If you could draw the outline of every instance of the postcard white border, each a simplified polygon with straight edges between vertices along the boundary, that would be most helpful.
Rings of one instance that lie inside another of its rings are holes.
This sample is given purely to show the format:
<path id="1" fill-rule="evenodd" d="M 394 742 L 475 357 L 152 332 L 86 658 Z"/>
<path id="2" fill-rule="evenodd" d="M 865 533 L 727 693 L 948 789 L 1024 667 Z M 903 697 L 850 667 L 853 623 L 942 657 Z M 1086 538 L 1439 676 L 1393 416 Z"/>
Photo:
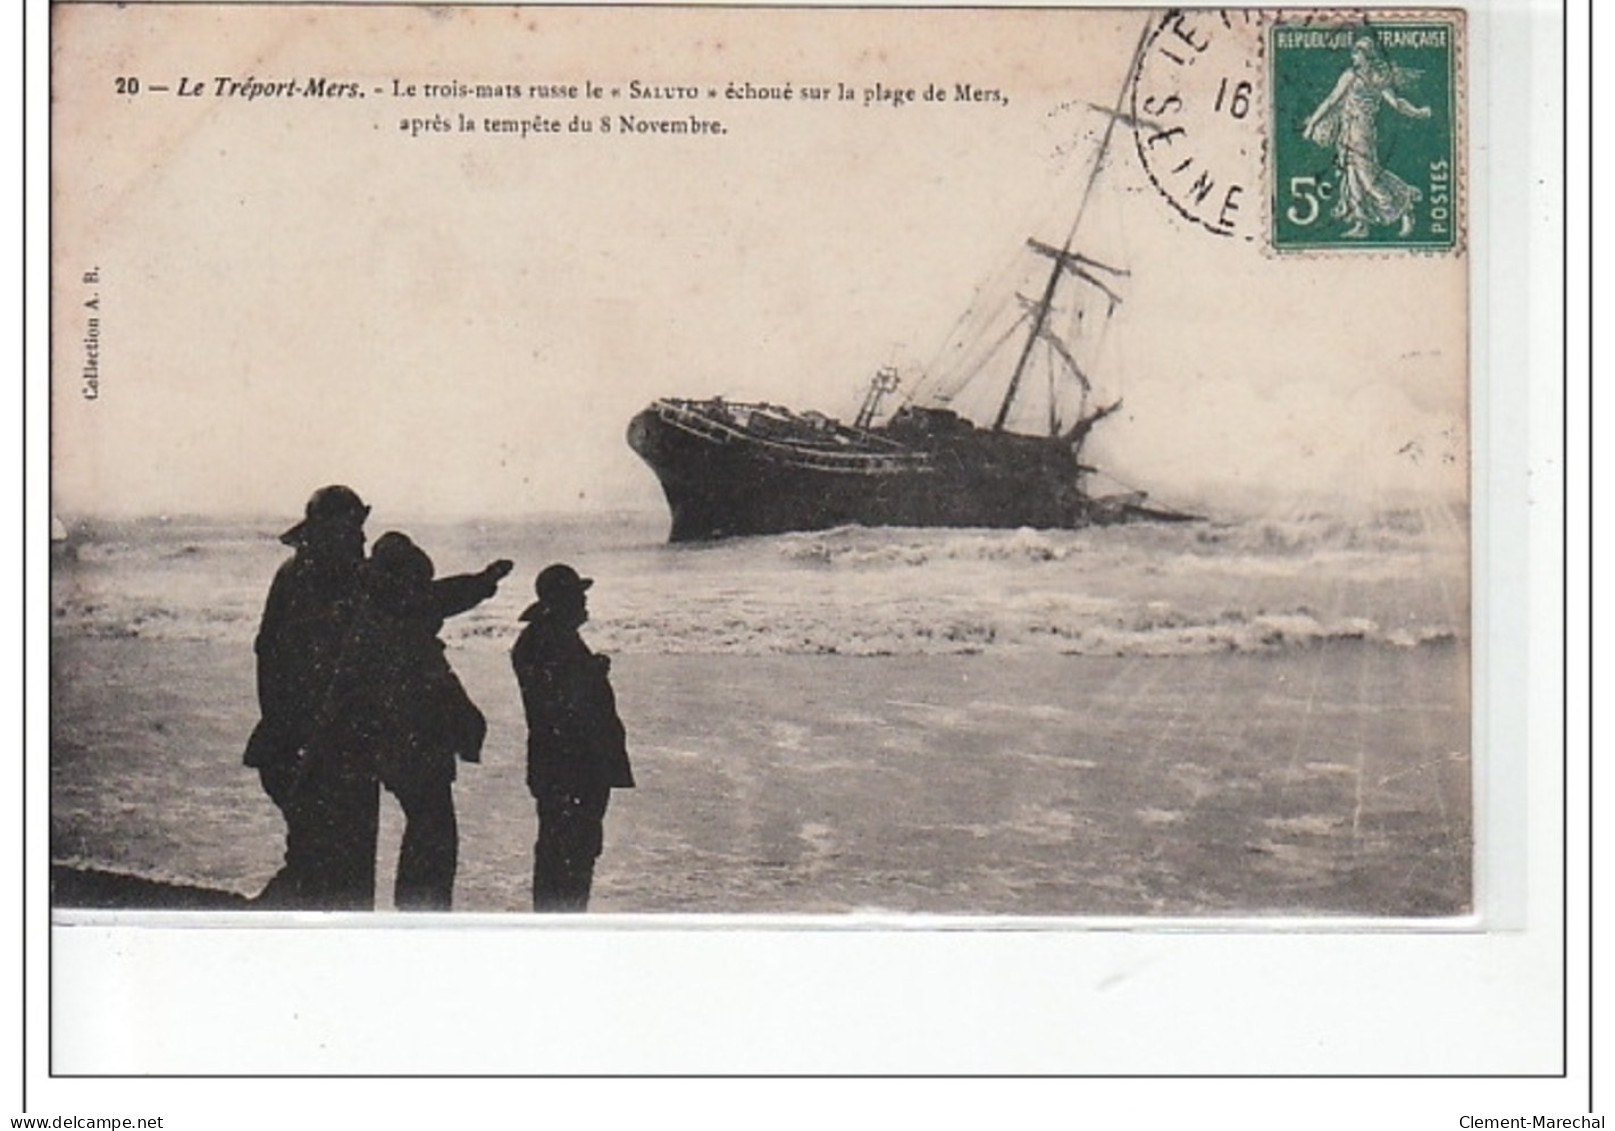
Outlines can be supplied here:
<path id="1" fill-rule="evenodd" d="M 903 1096 L 905 1122 L 934 1111 L 1015 1124 L 1026 1103 L 1073 1124 L 1102 1110 L 1197 1122 L 1213 1102 L 1253 1126 L 1347 1126 L 1374 1115 L 1400 1126 L 1454 1126 L 1461 1114 L 1580 1113 L 1586 1097 L 1587 784 L 1576 632 L 1569 683 L 1561 669 L 1564 573 L 1572 600 L 1587 591 L 1579 528 L 1565 564 L 1560 473 L 1581 454 L 1562 445 L 1561 121 L 1579 145 L 1582 75 L 1561 104 L 1559 14 L 1540 2 L 1470 5 L 1474 289 L 1477 373 L 1474 440 L 1489 472 L 1477 480 L 1477 607 L 1486 611 L 1476 638 L 1485 884 L 1475 929 L 1455 932 L 1114 929 L 973 931 L 502 927 L 496 924 L 238 929 L 89 925 L 49 930 L 44 875 L 48 854 L 46 750 L 45 369 L 46 5 L 29 2 L 27 441 L 27 710 L 26 1101 L 30 1114 L 164 1114 L 177 1126 L 342 1126 L 356 1119 L 409 1128 L 528 1102 L 517 1082 L 99 1080 L 48 1077 L 47 948 L 53 948 L 55 1008 L 82 1020 L 55 1060 L 103 1072 L 457 1072 L 620 1074 L 868 1073 L 1441 1075 L 1446 1079 L 1052 1082 L 1029 1093 L 983 1083 L 955 1094 L 851 1082 L 767 1090 L 729 1083 L 718 1121 L 738 1126 L 824 1118 L 786 1096 L 881 1104 Z M 645 1085 L 551 1082 L 544 1091 L 566 1110 L 661 1114 L 667 1099 Z M 544 952 L 566 950 L 583 970 L 567 980 L 541 979 Z M 297 986 L 341 987 L 340 1001 L 317 1010 Z M 1572 387 L 1587 370 L 1571 302 Z M 1588 43 L 1582 13 L 1572 13 L 1570 43 Z M 1573 474 L 1571 523 L 1586 512 Z M 1569 782 L 1559 772 L 1567 738 Z"/>

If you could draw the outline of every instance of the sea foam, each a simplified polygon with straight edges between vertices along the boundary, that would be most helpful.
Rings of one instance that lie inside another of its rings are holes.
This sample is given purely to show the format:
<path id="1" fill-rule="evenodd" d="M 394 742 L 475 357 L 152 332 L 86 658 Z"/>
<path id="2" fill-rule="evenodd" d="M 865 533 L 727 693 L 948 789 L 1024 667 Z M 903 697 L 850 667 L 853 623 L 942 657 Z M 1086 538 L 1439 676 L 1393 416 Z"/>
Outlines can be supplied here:
<path id="1" fill-rule="evenodd" d="M 452 648 L 506 649 L 520 629 L 518 614 L 531 599 L 528 579 L 550 560 L 563 556 L 595 579 L 587 637 L 600 650 L 644 654 L 828 654 L 852 656 L 1025 653 L 1100 655 L 1178 655 L 1269 652 L 1347 643 L 1407 650 L 1468 639 L 1467 534 L 1449 514 L 1394 511 L 1353 519 L 1327 515 L 1050 531 L 845 528 L 688 546 L 664 545 L 656 519 L 592 526 L 585 518 L 418 525 L 410 529 L 438 560 L 440 574 L 478 568 L 494 555 L 515 558 L 519 570 L 494 599 L 446 624 L 443 636 Z M 288 552 L 260 525 L 222 522 L 175 526 L 153 522 L 79 529 L 72 550 L 52 563 L 52 623 L 59 635 L 223 642 L 249 648 L 270 581 Z"/>

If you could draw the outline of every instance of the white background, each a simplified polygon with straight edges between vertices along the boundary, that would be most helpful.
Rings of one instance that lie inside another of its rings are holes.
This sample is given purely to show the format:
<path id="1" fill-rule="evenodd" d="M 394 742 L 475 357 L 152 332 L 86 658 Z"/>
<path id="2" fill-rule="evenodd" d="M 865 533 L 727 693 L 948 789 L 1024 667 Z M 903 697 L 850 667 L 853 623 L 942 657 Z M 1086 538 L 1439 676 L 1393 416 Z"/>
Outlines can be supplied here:
<path id="1" fill-rule="evenodd" d="M 0 1089 L 31 1115 L 164 1115 L 166 1128 L 372 1125 L 409 1128 L 488 1120 L 538 1126 L 560 1115 L 618 1125 L 691 1119 L 725 1126 L 918 1123 L 1178 1126 L 1212 1121 L 1250 1127 L 1456 1127 L 1461 1116 L 1576 1115 L 1588 1107 L 1588 680 L 1587 381 L 1587 126 L 1586 13 L 1569 14 L 1570 94 L 1561 105 L 1561 24 L 1545 5 L 1497 3 L 1470 97 L 1476 123 L 1473 180 L 1485 179 L 1470 226 L 1478 254 L 1476 449 L 1489 462 L 1477 482 L 1479 716 L 1486 851 L 1525 861 L 1523 874 L 1488 860 L 1481 921 L 1473 931 L 1124 930 L 961 932 L 868 928 L 748 930 L 653 926 L 539 931 L 517 925 L 344 931 L 80 926 L 55 930 L 55 1009 L 97 1019 L 70 1055 L 203 1071 L 490 1071 L 516 1073 L 1309 1074 L 1303 1079 L 703 1080 L 50 1079 L 47 895 L 45 504 L 46 29 L 42 3 L 28 5 L 27 443 L 27 523 L 27 803 L 6 843 L 6 945 L 27 944 L 27 977 L 10 984 L 17 1010 L 0 1046 Z M 1570 301 L 1558 293 L 1568 221 Z M 18 851 L 25 839 L 29 873 L 24 905 Z M 564 954 L 574 975 L 541 977 Z M 1323 1073 L 1372 1073 L 1373 1079 L 1321 1079 Z M 1571 669 L 1559 668 L 1567 626 Z"/>

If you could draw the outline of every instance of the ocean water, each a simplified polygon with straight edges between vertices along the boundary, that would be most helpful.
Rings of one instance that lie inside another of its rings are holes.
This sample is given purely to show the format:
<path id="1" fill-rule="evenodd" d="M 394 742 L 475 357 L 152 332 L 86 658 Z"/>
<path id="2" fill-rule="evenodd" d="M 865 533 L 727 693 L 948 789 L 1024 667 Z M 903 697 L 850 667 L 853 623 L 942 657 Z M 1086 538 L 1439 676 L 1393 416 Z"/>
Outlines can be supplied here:
<path id="1" fill-rule="evenodd" d="M 456 907 L 513 913 L 527 906 L 534 814 L 522 780 L 524 727 L 507 656 L 538 569 L 564 559 L 595 579 L 587 639 L 609 654 L 640 788 L 615 794 L 592 905 L 598 911 L 831 913 L 866 910 L 1053 915 L 1452 915 L 1470 907 L 1467 532 L 1459 512 L 1441 509 L 1066 530 L 836 530 L 670 547 L 660 514 L 369 525 L 408 530 L 449 574 L 509 556 L 518 566 L 496 597 L 445 626 L 450 659 L 490 721 L 483 763 L 460 772 L 461 857 Z M 279 865 L 281 820 L 239 758 L 255 720 L 251 646 L 267 585 L 288 551 L 274 537 L 285 521 L 172 520 L 75 523 L 52 568 L 51 844 L 54 861 L 253 894 Z M 384 798 L 379 906 L 386 909 L 400 816 Z"/>
<path id="2" fill-rule="evenodd" d="M 1461 512 L 1444 508 L 1381 512 L 1351 519 L 1322 514 L 1169 525 L 1134 524 L 1073 531 L 848 528 L 698 544 L 665 545 L 665 518 L 649 515 L 399 524 L 435 556 L 439 576 L 476 569 L 495 557 L 511 557 L 519 567 L 496 598 L 446 625 L 445 640 L 463 647 L 513 640 L 537 570 L 563 559 L 599 581 L 591 596 L 591 638 L 598 648 L 625 654 L 851 655 L 1042 654 L 1143 656 L 1267 652 L 1345 639 L 1396 649 L 1468 638 L 1467 529 Z M 270 577 L 289 552 L 275 539 L 275 522 L 153 521 L 80 524 L 52 576 L 52 623 L 60 635 L 247 644 L 252 639 Z"/>

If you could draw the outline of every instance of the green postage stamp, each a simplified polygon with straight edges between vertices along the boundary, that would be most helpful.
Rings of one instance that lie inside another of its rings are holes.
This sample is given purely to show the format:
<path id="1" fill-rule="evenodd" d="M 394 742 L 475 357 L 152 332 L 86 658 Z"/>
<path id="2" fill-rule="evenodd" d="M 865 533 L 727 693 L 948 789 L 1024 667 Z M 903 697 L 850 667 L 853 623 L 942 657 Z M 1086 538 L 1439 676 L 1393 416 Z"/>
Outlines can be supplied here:
<path id="1" fill-rule="evenodd" d="M 1454 18 L 1388 18 L 1330 25 L 1280 19 L 1269 28 L 1271 99 L 1271 245 L 1277 250 L 1365 248 L 1447 250 L 1458 246 L 1461 226 L 1455 54 L 1462 29 Z"/>

